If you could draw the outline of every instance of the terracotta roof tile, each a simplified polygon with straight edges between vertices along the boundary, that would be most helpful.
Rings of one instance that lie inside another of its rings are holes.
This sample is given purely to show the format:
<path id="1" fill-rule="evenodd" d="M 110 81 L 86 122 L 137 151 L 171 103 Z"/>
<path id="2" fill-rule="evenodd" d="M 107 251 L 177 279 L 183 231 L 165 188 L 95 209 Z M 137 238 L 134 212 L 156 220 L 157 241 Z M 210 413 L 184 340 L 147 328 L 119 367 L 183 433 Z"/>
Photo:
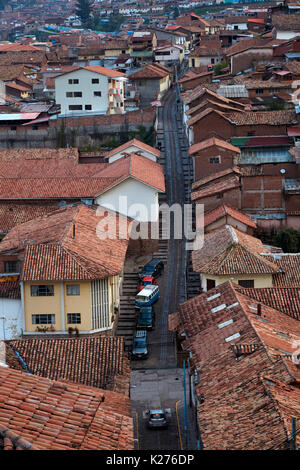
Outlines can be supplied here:
<path id="1" fill-rule="evenodd" d="M 273 279 L 275 287 L 300 287 L 300 254 L 268 254 L 264 256 L 267 259 L 272 261 L 272 263 L 276 264 L 282 272 L 275 275 Z"/>
<path id="2" fill-rule="evenodd" d="M 158 158 L 160 155 L 160 151 L 157 149 L 142 142 L 135 138 L 131 140 L 112 150 L 108 153 L 108 156 L 111 156 L 124 151 L 133 145 L 137 147 L 139 149 L 145 150 L 157 156 Z"/>
<path id="3" fill-rule="evenodd" d="M 114 337 L 96 336 L 98 337 L 57 339 L 27 339 L 8 341 L 8 346 L 17 351 L 22 358 L 31 373 L 54 380 L 65 380 L 74 382 L 80 384 L 99 388 L 112 390 L 129 396 L 130 366 L 129 361 L 124 352 L 124 339 L 121 337 Z M 14 363 L 6 361 L 9 366 L 15 368 Z"/>
<path id="4" fill-rule="evenodd" d="M 279 268 L 272 262 L 260 254 L 265 251 L 261 241 L 228 225 L 209 233 L 204 236 L 204 246 L 199 250 L 192 251 L 192 259 L 194 271 L 208 274 L 221 275 L 246 274 L 273 274 L 279 272 Z"/>
<path id="5" fill-rule="evenodd" d="M 20 251 L 25 249 L 25 256 L 22 277 L 27 280 L 52 279 L 95 279 L 118 274 L 122 271 L 128 243 L 128 228 L 129 220 L 125 217 L 117 215 L 116 228 L 116 238 L 108 238 L 104 228 L 100 224 L 104 216 L 108 224 L 110 219 L 115 220 L 115 213 L 100 207 L 98 209 L 85 206 L 83 203 L 71 206 L 67 206 L 46 216 L 29 221 L 14 228 L 4 238 L 0 244 L 1 252 L 13 250 Z"/>
<path id="6" fill-rule="evenodd" d="M 130 75 L 129 79 L 131 80 L 148 79 L 160 79 L 166 77 L 171 73 L 169 72 L 161 69 L 161 68 L 154 65 L 146 65 L 146 66 L 134 73 Z"/>
<path id="7" fill-rule="evenodd" d="M 192 352 L 189 366 L 199 374 L 200 382 L 196 389 L 198 401 L 198 417 L 201 429 L 201 440 L 204 449 L 215 450 L 246 450 L 287 449 L 289 445 L 287 441 L 290 436 L 290 429 L 286 425 L 291 416 L 300 417 L 299 406 L 300 401 L 299 382 L 299 373 L 283 350 L 290 351 L 295 338 L 299 338 L 300 326 L 297 321 L 265 305 L 261 306 L 261 316 L 257 315 L 257 301 L 240 294 L 234 284 L 227 282 L 180 305 L 177 313 L 170 316 L 169 326 L 180 334 L 187 333 L 182 343 L 183 349 Z"/>
<path id="8" fill-rule="evenodd" d="M 223 204 L 206 213 L 204 217 L 204 225 L 205 227 L 224 217 L 228 215 L 237 220 L 250 227 L 255 228 L 257 227 L 255 222 L 248 216 L 241 211 L 234 209 L 227 205 Z"/>
<path id="9" fill-rule="evenodd" d="M 236 288 L 236 290 L 258 301 L 292 317 L 300 321 L 300 287 L 296 288 L 282 287 L 258 288 L 244 288 L 240 286 Z"/>
<path id="10" fill-rule="evenodd" d="M 67 382 L 56 381 L 0 366 L 0 425 L 9 429 L 34 445 L 37 449 L 44 450 L 62 449 L 67 450 L 83 449 L 104 450 L 133 450 L 133 424 L 131 416 L 129 398 L 117 393 Z"/>
<path id="11" fill-rule="evenodd" d="M 189 154 L 192 155 L 203 150 L 208 148 L 214 146 L 220 147 L 231 151 L 240 154 L 241 152 L 240 148 L 237 147 L 223 140 L 213 137 L 211 138 L 210 138 L 195 144 L 189 147 Z"/>

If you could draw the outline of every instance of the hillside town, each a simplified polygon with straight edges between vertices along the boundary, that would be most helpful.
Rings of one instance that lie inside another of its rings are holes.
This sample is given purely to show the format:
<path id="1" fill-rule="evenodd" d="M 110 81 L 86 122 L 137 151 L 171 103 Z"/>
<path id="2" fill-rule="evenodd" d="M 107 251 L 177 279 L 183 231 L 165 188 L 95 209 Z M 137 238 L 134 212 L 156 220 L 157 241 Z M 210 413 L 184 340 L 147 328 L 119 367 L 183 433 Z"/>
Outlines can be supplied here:
<path id="1" fill-rule="evenodd" d="M 300 0 L 253 1 L 125 0 L 0 0 L 0 450 L 64 450 L 125 451 L 188 452 L 198 464 L 202 451 L 274 451 L 297 450 L 300 445 Z"/>

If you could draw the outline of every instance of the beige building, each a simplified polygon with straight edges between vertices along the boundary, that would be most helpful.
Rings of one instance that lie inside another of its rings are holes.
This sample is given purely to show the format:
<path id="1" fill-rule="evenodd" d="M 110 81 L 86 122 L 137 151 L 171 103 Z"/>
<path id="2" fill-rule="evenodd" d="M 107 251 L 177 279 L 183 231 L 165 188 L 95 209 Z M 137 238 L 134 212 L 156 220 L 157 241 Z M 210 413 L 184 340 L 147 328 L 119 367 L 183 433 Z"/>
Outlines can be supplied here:
<path id="1" fill-rule="evenodd" d="M 55 211 L 48 215 L 22 224 L 13 228 L 0 244 L 1 256 L 17 260 L 20 266 L 21 298 L 23 313 L 23 334 L 37 334 L 45 332 L 65 334 L 71 331 L 83 333 L 93 333 L 112 329 L 118 312 L 120 288 L 128 242 L 128 219 L 107 210 L 100 213 L 93 207 L 88 207 L 83 204 L 74 204 Z M 116 233 L 112 232 L 115 227 Z"/>

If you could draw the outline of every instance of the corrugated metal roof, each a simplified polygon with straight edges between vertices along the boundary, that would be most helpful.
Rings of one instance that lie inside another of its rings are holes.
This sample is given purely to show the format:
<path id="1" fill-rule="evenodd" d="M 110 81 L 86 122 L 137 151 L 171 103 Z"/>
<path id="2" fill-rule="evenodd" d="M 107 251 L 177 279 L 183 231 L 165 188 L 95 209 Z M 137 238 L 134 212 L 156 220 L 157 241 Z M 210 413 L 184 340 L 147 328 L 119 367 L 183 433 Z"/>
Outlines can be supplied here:
<path id="1" fill-rule="evenodd" d="M 224 97 L 229 98 L 240 97 L 244 97 L 248 98 L 248 91 L 245 86 L 246 85 L 221 85 L 217 91 L 218 94 Z"/>
<path id="2" fill-rule="evenodd" d="M 0 114 L 0 121 L 6 121 L 24 120 L 31 120 L 36 119 L 39 115 L 41 113 L 2 113 L 4 114 Z"/>
<path id="3" fill-rule="evenodd" d="M 274 148 L 270 149 L 259 150 L 253 149 L 243 149 L 239 158 L 239 164 L 256 164 L 271 163 L 275 163 L 294 162 L 295 158 L 287 150 L 281 149 L 275 149 Z"/>

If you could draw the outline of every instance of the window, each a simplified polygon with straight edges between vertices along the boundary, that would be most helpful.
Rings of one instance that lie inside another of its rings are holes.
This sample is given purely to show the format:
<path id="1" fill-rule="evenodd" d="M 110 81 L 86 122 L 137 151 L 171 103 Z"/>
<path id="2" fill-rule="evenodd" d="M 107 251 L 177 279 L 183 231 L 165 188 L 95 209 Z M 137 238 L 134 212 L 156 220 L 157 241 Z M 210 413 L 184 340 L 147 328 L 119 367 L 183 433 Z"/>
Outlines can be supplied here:
<path id="1" fill-rule="evenodd" d="M 70 84 L 79 84 L 79 79 L 69 79 L 68 82 Z"/>
<path id="2" fill-rule="evenodd" d="M 85 105 L 85 110 L 92 110 L 92 105 Z"/>
<path id="3" fill-rule="evenodd" d="M 250 136 L 255 136 L 255 131 L 249 131 L 247 134 L 248 138 Z"/>
<path id="4" fill-rule="evenodd" d="M 36 314 L 32 315 L 32 324 L 55 324 L 55 315 L 53 314 Z"/>
<path id="5" fill-rule="evenodd" d="M 261 95 L 264 94 L 264 90 L 262 89 L 256 89 L 256 93 L 257 95 Z"/>
<path id="6" fill-rule="evenodd" d="M 82 110 L 82 105 L 69 105 L 69 110 Z"/>
<path id="7" fill-rule="evenodd" d="M 210 157 L 210 164 L 220 164 L 221 162 L 221 157 L 219 156 L 215 157 Z"/>
<path id="8" fill-rule="evenodd" d="M 81 322 L 81 314 L 79 313 L 68 313 L 67 316 L 67 323 L 70 324 L 80 324 Z"/>
<path id="9" fill-rule="evenodd" d="M 271 88 L 270 91 L 271 95 L 273 93 L 280 93 L 281 89 L 279 88 Z"/>
<path id="10" fill-rule="evenodd" d="M 214 64 L 215 63 L 215 59 L 213 58 L 211 58 L 211 64 Z"/>
<path id="11" fill-rule="evenodd" d="M 11 128 L 9 128 L 13 131 L 16 131 L 17 127 L 18 126 L 11 126 Z"/>
<path id="12" fill-rule="evenodd" d="M 5 272 L 8 273 L 17 273 L 17 261 L 6 261 L 5 264 Z"/>
<path id="13" fill-rule="evenodd" d="M 206 281 L 207 285 L 207 290 L 209 290 L 215 287 L 215 280 L 211 279 L 207 279 Z"/>
<path id="14" fill-rule="evenodd" d="M 94 91 L 94 96 L 102 97 L 101 96 L 101 91 Z"/>
<path id="15" fill-rule="evenodd" d="M 31 288 L 31 296 L 54 296 L 54 286 L 52 285 L 32 285 Z"/>
<path id="16" fill-rule="evenodd" d="M 222 199 L 222 193 L 218 193 L 216 197 L 218 198 L 216 199 Z"/>
<path id="17" fill-rule="evenodd" d="M 67 285 L 67 295 L 80 295 L 80 285 L 78 284 L 69 284 L 71 285 Z"/>
<path id="18" fill-rule="evenodd" d="M 254 288 L 254 280 L 240 280 L 239 279 L 238 284 L 241 286 L 245 288 Z"/>
<path id="19" fill-rule="evenodd" d="M 91 80 L 92 84 L 99 84 L 99 79 L 98 78 L 94 78 Z"/>
<path id="20" fill-rule="evenodd" d="M 75 92 L 66 92 L 66 97 L 70 98 L 75 97 L 82 97 L 82 92 L 78 92 L 79 91 Z"/>

